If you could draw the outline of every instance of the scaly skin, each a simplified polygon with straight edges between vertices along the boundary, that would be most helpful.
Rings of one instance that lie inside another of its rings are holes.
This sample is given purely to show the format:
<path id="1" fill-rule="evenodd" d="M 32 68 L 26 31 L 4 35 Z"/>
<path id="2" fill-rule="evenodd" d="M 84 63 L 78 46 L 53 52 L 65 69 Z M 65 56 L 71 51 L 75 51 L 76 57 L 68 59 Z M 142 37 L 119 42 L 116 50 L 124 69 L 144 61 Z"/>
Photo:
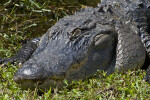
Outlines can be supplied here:
<path id="1" fill-rule="evenodd" d="M 79 12 L 73 15 L 64 17 L 64 18 L 59 20 L 55 25 L 50 28 L 44 36 L 42 36 L 37 48 L 32 55 L 14 75 L 14 81 L 20 85 L 24 89 L 30 88 L 33 89 L 37 87 L 44 90 L 49 89 L 50 86 L 54 87 L 56 86 L 61 87 L 63 84 L 63 80 L 65 79 L 69 81 L 69 84 L 72 80 L 85 79 L 90 77 L 99 70 L 103 70 L 106 71 L 108 75 L 116 71 L 116 70 L 123 73 L 130 69 L 131 70 L 138 69 L 142 67 L 145 61 L 146 55 L 146 50 L 148 54 L 149 46 L 149 39 L 144 39 L 149 36 L 149 23 L 149 16 L 147 13 L 149 10 L 149 6 L 150 4 L 148 0 L 105 0 L 96 8 L 89 8 L 83 9 Z M 29 50 L 25 50 L 26 52 Z"/>

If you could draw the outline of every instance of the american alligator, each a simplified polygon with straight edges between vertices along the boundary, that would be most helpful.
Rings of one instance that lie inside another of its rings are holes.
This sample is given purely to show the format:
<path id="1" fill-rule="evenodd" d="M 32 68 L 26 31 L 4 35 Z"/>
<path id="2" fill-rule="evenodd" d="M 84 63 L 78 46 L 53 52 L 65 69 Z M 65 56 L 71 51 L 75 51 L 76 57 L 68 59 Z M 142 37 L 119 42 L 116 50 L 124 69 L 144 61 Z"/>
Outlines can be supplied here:
<path id="1" fill-rule="evenodd" d="M 107 72 L 107 75 L 111 74 L 116 71 L 123 73 L 129 70 L 135 70 L 141 68 L 145 62 L 146 58 L 149 58 L 150 54 L 150 24 L 150 0 L 103 0 L 96 8 L 86 8 L 82 9 L 78 12 L 73 15 L 65 17 L 61 19 L 53 26 L 40 38 L 36 38 L 31 40 L 20 49 L 18 53 L 14 57 L 10 58 L 1 59 L 1 63 L 2 62 L 6 63 L 10 61 L 12 62 L 17 61 L 23 63 L 22 67 L 18 70 L 14 76 L 14 81 L 20 85 L 24 89 L 37 87 L 43 89 L 49 89 L 50 86 L 56 86 L 61 87 L 63 84 L 63 80 L 66 79 L 70 83 L 72 80 L 85 79 L 90 77 L 99 70 L 103 70 Z M 150 66 L 147 72 L 146 80 L 150 81 Z"/>

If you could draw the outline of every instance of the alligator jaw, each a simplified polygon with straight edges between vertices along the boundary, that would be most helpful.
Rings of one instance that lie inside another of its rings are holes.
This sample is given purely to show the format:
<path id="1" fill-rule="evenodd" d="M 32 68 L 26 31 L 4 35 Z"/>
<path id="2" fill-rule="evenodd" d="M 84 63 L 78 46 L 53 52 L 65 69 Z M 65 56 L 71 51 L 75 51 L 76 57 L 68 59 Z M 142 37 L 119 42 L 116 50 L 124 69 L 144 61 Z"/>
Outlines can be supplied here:
<path id="1" fill-rule="evenodd" d="M 56 80 L 52 79 L 48 79 L 43 82 L 39 82 L 41 81 L 37 82 L 39 81 L 35 82 L 28 81 L 24 82 L 26 81 L 21 82 L 17 82 L 17 83 L 21 89 L 26 90 L 30 89 L 31 90 L 39 89 L 39 91 L 47 91 L 51 88 L 52 89 L 57 88 L 61 89 L 63 85 L 64 85 L 63 80 Z"/>
<path id="2" fill-rule="evenodd" d="M 45 71 L 42 67 L 38 67 L 34 65 L 34 68 L 33 66 L 31 67 L 27 67 L 25 66 L 20 68 L 16 73 L 13 78 L 13 79 L 21 88 L 21 89 L 25 90 L 29 89 L 34 90 L 36 88 L 40 89 L 44 91 L 48 90 L 51 87 L 55 88 L 56 87 L 61 87 L 63 84 L 63 80 L 64 80 L 66 75 L 64 74 L 66 73 L 61 72 L 58 74 L 54 73 L 56 74 L 52 73 L 47 73 L 47 71 Z"/>

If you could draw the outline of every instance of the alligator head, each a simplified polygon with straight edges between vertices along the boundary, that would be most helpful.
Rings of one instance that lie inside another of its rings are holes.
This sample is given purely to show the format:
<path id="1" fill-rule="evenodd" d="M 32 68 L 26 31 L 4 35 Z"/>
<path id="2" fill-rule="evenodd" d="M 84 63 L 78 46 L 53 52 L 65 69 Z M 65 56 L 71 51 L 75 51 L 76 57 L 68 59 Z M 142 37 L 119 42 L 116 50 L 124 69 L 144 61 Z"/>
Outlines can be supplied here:
<path id="1" fill-rule="evenodd" d="M 115 51 L 115 34 L 113 31 L 112 26 L 100 24 L 101 20 L 96 16 L 92 14 L 89 13 L 91 12 L 87 12 L 86 11 L 87 15 L 86 17 L 83 13 L 78 13 L 78 19 L 76 15 L 70 16 L 68 16 L 63 19 L 62 19 L 47 31 L 47 32 L 41 39 L 39 46 L 28 61 L 24 63 L 22 67 L 18 70 L 14 76 L 14 80 L 24 89 L 30 88 L 34 88 L 37 86 L 42 89 L 49 89 L 50 86 L 55 86 L 55 85 L 59 86 L 63 85 L 63 80 L 65 79 L 69 81 L 70 82 L 73 80 L 84 79 L 92 76 L 98 69 L 100 70 L 104 70 L 108 67 L 109 67 L 112 61 L 114 55 L 113 55 Z"/>
<path id="2" fill-rule="evenodd" d="M 55 25 L 50 28 L 47 32 L 41 39 L 38 47 L 32 55 L 29 60 L 24 63 L 22 67 L 18 70 L 14 76 L 14 80 L 24 89 L 30 88 L 34 88 L 37 86 L 43 90 L 47 89 L 51 86 L 58 86 L 58 87 L 63 85 L 63 80 L 68 80 L 69 84 L 73 80 L 83 79 L 91 77 L 95 73 L 99 70 L 103 70 L 108 72 L 108 74 L 115 71 L 117 69 L 124 72 L 130 69 L 130 70 L 137 69 L 143 66 L 145 59 L 145 50 L 142 43 L 140 37 L 136 34 L 138 34 L 138 27 L 128 19 L 130 18 L 120 17 L 112 10 L 110 6 L 103 9 L 103 4 L 102 7 L 96 8 L 89 8 L 82 10 L 74 15 L 66 17 L 58 21 Z"/>

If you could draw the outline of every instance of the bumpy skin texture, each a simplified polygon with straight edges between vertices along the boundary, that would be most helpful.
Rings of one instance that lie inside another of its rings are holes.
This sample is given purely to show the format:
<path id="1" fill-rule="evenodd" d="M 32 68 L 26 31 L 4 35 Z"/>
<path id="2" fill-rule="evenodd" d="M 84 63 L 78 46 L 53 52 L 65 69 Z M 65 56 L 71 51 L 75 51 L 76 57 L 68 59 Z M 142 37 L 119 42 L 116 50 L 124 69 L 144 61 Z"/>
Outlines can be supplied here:
<path id="1" fill-rule="evenodd" d="M 40 38 L 41 37 L 37 37 L 37 38 L 32 39 L 22 46 L 22 47 L 15 56 L 14 56 L 10 58 L 0 58 L 0 63 L 3 63 L 3 65 L 7 64 L 8 62 L 12 63 L 16 61 L 19 63 L 23 63 L 28 59 L 30 58 L 33 53 L 37 48 L 39 44 Z"/>
<path id="2" fill-rule="evenodd" d="M 107 72 L 108 75 L 118 70 L 120 72 L 125 72 L 130 69 L 131 70 L 138 69 L 142 67 L 144 63 L 146 56 L 146 50 L 148 54 L 149 46 L 149 39 L 146 40 L 145 38 L 149 38 L 149 15 L 147 13 L 149 10 L 150 1 L 146 0 L 105 0 L 96 8 L 89 8 L 83 9 L 79 12 L 73 15 L 64 17 L 64 18 L 59 20 L 55 25 L 50 28 L 40 40 L 38 48 L 35 51 L 30 58 L 30 59 L 25 62 L 22 67 L 18 70 L 14 76 L 14 80 L 24 89 L 37 87 L 44 90 L 49 88 L 51 86 L 56 86 L 61 87 L 63 84 L 63 80 L 65 79 L 71 82 L 72 80 L 85 79 L 90 77 L 99 70 L 103 70 Z M 148 73 L 149 76 L 149 70 Z"/>

